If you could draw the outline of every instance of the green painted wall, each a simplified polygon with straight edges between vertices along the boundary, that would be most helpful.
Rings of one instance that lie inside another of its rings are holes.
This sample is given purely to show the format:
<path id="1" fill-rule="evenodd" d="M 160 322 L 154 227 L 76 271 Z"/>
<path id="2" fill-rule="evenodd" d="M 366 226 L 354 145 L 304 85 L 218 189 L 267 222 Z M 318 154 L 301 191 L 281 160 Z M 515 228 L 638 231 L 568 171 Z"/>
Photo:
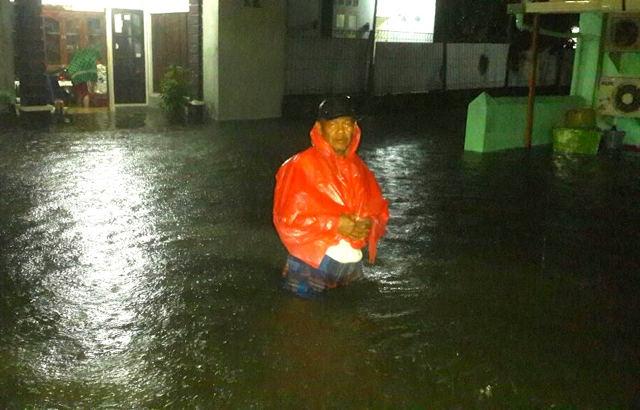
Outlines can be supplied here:
<path id="1" fill-rule="evenodd" d="M 640 78 L 640 53 L 611 53 L 604 51 L 607 13 L 581 13 L 580 20 L 580 30 L 581 34 L 575 56 L 571 93 L 572 98 L 566 97 L 537 97 L 534 112 L 534 127 L 531 145 L 551 144 L 552 128 L 562 125 L 566 111 L 578 107 L 594 107 L 597 97 L 600 78 L 620 76 Z M 479 152 L 487 152 L 511 148 L 524 147 L 524 140 L 526 121 L 526 98 L 492 98 L 484 93 L 469 105 L 465 146 L 465 150 Z M 627 133 L 623 143 L 631 145 L 640 145 L 640 119 L 631 117 L 598 116 L 598 126 L 602 129 L 610 129 L 613 125 Z"/>
<path id="2" fill-rule="evenodd" d="M 465 144 L 465 151 L 486 152 L 525 147 L 527 108 L 528 97 L 511 97 L 493 98 L 485 92 L 470 103 L 468 111 Z M 551 145 L 553 128 L 563 126 L 566 110 L 583 106 L 584 100 L 578 96 L 542 96 L 536 98 L 534 109 L 534 124 L 532 134 L 532 145 Z"/>
<path id="3" fill-rule="evenodd" d="M 604 13 L 582 13 L 580 17 L 580 30 L 581 36 L 579 40 L 574 59 L 573 74 L 571 91 L 571 95 L 582 97 L 589 106 L 593 105 L 596 97 L 601 63 L 602 35 L 604 27 Z"/>
<path id="4" fill-rule="evenodd" d="M 464 151 L 484 152 L 487 126 L 487 114 L 490 97 L 486 92 L 481 94 L 469 104 L 467 116 L 465 143 Z"/>
<path id="5" fill-rule="evenodd" d="M 594 106 L 596 99 L 600 78 L 620 76 L 625 77 L 640 77 L 640 54 L 631 52 L 625 53 L 614 53 L 606 52 L 603 46 L 605 42 L 603 37 L 606 32 L 607 15 L 603 13 L 582 13 L 580 19 L 581 38 L 578 43 L 575 59 L 571 95 L 582 96 L 590 106 Z M 615 125 L 618 129 L 623 130 L 627 133 L 623 143 L 631 145 L 640 145 L 640 119 L 629 117 L 598 116 L 598 126 L 603 129 L 608 129 Z"/>

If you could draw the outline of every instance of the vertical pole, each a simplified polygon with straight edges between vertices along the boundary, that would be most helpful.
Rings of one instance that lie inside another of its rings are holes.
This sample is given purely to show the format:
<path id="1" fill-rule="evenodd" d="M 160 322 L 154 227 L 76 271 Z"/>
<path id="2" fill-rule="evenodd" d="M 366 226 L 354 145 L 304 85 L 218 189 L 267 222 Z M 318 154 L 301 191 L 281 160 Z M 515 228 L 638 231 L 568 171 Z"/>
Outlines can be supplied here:
<path id="1" fill-rule="evenodd" d="M 510 75 L 510 58 L 513 58 L 511 53 L 514 53 L 514 49 L 513 45 L 514 41 L 513 39 L 514 35 L 513 36 L 514 24 L 515 18 L 510 18 L 509 21 L 507 36 L 508 34 L 508 41 L 509 45 L 505 70 L 505 76 L 504 87 L 505 89 L 509 87 Z"/>
<path id="2" fill-rule="evenodd" d="M 510 61 L 511 55 L 513 52 L 513 48 L 511 44 L 510 44 L 508 48 L 507 55 L 505 71 L 504 86 L 505 89 L 509 87 L 510 75 L 509 76 L 510 66 Z"/>
<path id="3" fill-rule="evenodd" d="M 527 121 L 527 132 L 525 142 L 525 147 L 530 149 L 532 135 L 534 110 L 537 69 L 538 47 L 538 35 L 539 15 L 534 13 L 534 19 L 532 39 L 531 62 L 529 88 L 528 106 Z"/>
<path id="4" fill-rule="evenodd" d="M 442 49 L 443 53 L 442 58 L 443 58 L 441 70 L 442 88 L 443 92 L 447 90 L 447 82 L 448 60 L 448 44 L 446 41 L 442 43 Z"/>
<path id="5" fill-rule="evenodd" d="M 43 26 L 41 12 L 41 0 L 22 0 L 15 3 L 15 25 L 17 64 L 17 72 L 20 82 L 20 124 L 26 128 L 44 128 L 48 126 L 51 120 L 50 105 L 53 96 L 49 90 L 48 83 L 45 73 L 46 69 L 45 60 Z"/>
<path id="6" fill-rule="evenodd" d="M 199 100 L 203 100 L 203 37 L 202 8 L 202 0 L 189 0 L 189 9 L 187 30 L 188 40 L 188 62 L 191 78 L 191 93 L 193 97 Z"/>
<path id="7" fill-rule="evenodd" d="M 321 36 L 324 38 L 332 38 L 333 34 L 334 20 L 334 9 L 333 0 L 321 0 L 321 19 L 320 24 Z"/>
<path id="8" fill-rule="evenodd" d="M 109 7 L 105 9 L 106 31 L 107 53 L 107 67 L 109 103 L 109 108 L 110 112 L 115 112 L 115 98 L 114 75 L 114 65 L 113 42 L 113 9 Z"/>
<path id="9" fill-rule="evenodd" d="M 369 52 L 369 64 L 367 76 L 367 90 L 370 97 L 373 97 L 375 90 L 375 59 L 376 37 L 376 24 L 378 4 L 378 0 L 375 0 L 374 5 L 373 20 L 372 25 L 372 29 L 370 33 L 370 44 L 371 44 Z"/>
<path id="10" fill-rule="evenodd" d="M 559 50 L 559 51 L 557 55 L 556 62 L 555 84 L 557 91 L 561 87 L 562 79 L 562 68 L 564 60 L 565 47 L 564 49 L 564 47 Z"/>
<path id="11" fill-rule="evenodd" d="M 45 76 L 45 65 L 44 40 L 41 12 L 41 0 L 22 0 L 15 3 L 15 16 L 16 40 L 18 59 L 17 70 L 20 83 L 21 106 L 44 106 L 49 103 L 50 97 Z"/>
<path id="12" fill-rule="evenodd" d="M 145 67 L 145 80 L 146 84 L 145 95 L 145 105 L 149 105 L 149 99 L 153 92 L 153 65 L 152 32 L 152 20 L 151 15 L 148 10 L 144 9 L 143 12 L 143 25 L 144 45 Z"/>
<path id="13" fill-rule="evenodd" d="M 11 3 L 7 0 L 0 0 L 0 52 L 3 57 L 2 68 L 0 71 L 0 90 L 5 91 L 10 91 L 13 95 L 15 75 L 15 69 L 14 65 L 15 59 L 15 54 L 14 15 L 14 3 Z"/>

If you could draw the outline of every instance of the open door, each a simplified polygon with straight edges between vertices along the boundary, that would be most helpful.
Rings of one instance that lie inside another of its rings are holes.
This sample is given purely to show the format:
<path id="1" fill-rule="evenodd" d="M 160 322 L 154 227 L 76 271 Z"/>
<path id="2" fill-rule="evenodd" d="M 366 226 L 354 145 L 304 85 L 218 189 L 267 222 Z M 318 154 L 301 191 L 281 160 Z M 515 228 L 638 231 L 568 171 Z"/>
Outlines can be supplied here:
<path id="1" fill-rule="evenodd" d="M 127 104 L 146 103 L 146 83 L 143 10 L 136 10 L 114 9 L 112 14 L 113 24 L 113 62 L 114 94 L 115 104 Z"/>

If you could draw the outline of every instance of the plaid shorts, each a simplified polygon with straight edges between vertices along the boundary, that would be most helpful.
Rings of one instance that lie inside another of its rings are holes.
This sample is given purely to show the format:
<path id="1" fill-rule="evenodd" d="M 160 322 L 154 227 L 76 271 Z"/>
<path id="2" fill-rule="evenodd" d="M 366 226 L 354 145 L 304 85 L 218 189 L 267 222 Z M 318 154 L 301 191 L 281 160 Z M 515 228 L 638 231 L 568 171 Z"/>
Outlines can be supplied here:
<path id="1" fill-rule="evenodd" d="M 360 280 L 364 278 L 363 271 L 363 266 L 361 261 L 354 263 L 340 263 L 325 255 L 317 269 L 303 261 L 289 254 L 284 270 L 282 274 L 285 280 L 284 287 L 285 289 L 294 293 L 299 296 L 307 297 L 315 294 Z"/>

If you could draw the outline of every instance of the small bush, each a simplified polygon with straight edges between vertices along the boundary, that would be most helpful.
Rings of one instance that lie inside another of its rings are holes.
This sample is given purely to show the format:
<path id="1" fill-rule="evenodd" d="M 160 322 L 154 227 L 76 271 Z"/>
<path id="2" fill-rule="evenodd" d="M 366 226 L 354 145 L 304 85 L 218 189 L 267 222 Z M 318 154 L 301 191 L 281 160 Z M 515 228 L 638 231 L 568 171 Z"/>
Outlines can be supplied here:
<path id="1" fill-rule="evenodd" d="M 10 107 L 14 105 L 16 101 L 15 97 L 12 93 L 4 91 L 0 91 L 0 107 L 4 106 L 5 107 Z"/>
<path id="2" fill-rule="evenodd" d="M 172 115 L 178 115 L 183 114 L 188 103 L 188 98 L 190 82 L 189 80 L 190 76 L 189 70 L 179 66 L 170 65 L 167 69 L 161 81 L 161 108 Z"/>

